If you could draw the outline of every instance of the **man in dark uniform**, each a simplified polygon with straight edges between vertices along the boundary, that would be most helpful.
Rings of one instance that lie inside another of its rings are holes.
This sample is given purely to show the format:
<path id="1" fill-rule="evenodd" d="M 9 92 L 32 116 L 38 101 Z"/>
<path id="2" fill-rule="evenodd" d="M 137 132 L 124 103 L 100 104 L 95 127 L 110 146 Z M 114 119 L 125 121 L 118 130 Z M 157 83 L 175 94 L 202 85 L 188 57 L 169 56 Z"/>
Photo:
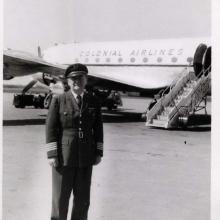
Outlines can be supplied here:
<path id="1" fill-rule="evenodd" d="M 47 155 L 49 163 L 52 167 L 52 207 L 51 220 L 66 220 L 67 218 L 69 199 L 72 191 L 74 197 L 71 220 L 86 220 L 87 218 L 90 201 L 90 190 L 92 170 L 92 166 L 100 163 L 103 152 L 103 126 L 101 114 L 101 108 L 97 98 L 94 96 L 84 91 L 87 81 L 88 70 L 86 66 L 81 64 L 75 64 L 68 67 L 64 75 L 68 82 L 70 89 L 62 94 L 54 97 L 50 106 L 46 123 L 46 137 Z"/>

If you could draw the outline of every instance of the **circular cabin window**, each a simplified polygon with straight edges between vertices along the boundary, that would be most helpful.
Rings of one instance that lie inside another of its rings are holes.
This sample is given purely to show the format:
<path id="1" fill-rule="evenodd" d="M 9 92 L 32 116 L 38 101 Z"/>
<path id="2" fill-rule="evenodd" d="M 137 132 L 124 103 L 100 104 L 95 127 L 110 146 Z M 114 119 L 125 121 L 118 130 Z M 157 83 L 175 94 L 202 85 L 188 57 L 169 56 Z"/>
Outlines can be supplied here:
<path id="1" fill-rule="evenodd" d="M 177 58 L 176 57 L 172 57 L 171 61 L 174 63 L 178 62 L 177 61 Z"/>
<path id="2" fill-rule="evenodd" d="M 123 60 L 124 59 L 120 58 L 118 60 L 119 63 L 123 62 Z"/>
<path id="3" fill-rule="evenodd" d="M 148 58 L 146 57 L 144 57 L 143 60 L 144 63 L 147 63 L 148 62 Z"/>
<path id="4" fill-rule="evenodd" d="M 130 60 L 130 62 L 134 63 L 135 62 L 135 58 L 133 56 Z"/>
<path id="5" fill-rule="evenodd" d="M 106 58 L 106 62 L 108 63 L 112 60 L 110 58 Z"/>
<path id="6" fill-rule="evenodd" d="M 193 62 L 193 58 L 192 57 L 188 57 L 187 60 L 188 63 L 192 63 Z"/>
<path id="7" fill-rule="evenodd" d="M 160 57 L 158 57 L 157 60 L 158 63 L 161 63 L 162 62 L 162 58 Z"/>

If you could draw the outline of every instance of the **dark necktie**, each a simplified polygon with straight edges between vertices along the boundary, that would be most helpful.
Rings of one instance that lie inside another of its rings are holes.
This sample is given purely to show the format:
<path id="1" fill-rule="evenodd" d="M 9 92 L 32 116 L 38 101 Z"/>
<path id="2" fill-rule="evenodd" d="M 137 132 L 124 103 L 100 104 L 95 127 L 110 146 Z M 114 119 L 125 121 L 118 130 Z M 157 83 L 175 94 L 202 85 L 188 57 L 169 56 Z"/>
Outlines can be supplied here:
<path id="1" fill-rule="evenodd" d="M 82 97 L 79 95 L 77 95 L 76 99 L 77 97 L 77 101 L 79 108 L 81 108 L 82 102 Z"/>

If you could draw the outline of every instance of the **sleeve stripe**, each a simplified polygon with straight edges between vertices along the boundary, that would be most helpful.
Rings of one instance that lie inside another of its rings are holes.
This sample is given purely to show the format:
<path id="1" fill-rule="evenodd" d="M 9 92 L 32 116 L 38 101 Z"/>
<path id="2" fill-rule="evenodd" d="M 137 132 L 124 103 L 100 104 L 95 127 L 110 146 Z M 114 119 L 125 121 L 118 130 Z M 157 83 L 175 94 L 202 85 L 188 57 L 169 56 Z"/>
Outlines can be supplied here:
<path id="1" fill-rule="evenodd" d="M 57 145 L 55 145 L 47 146 L 46 144 L 46 148 L 57 148 Z"/>
<path id="2" fill-rule="evenodd" d="M 47 143 L 46 146 L 52 146 L 57 145 L 57 142 L 49 142 L 51 143 Z"/>
<path id="3" fill-rule="evenodd" d="M 58 148 L 56 147 L 48 147 L 47 150 L 56 150 Z"/>
<path id="4" fill-rule="evenodd" d="M 97 142 L 97 149 L 99 150 L 103 150 L 103 143 L 101 142 Z"/>
<path id="5" fill-rule="evenodd" d="M 57 150 L 57 142 L 50 142 L 52 143 L 47 143 L 46 146 L 47 151 L 56 150 Z"/>

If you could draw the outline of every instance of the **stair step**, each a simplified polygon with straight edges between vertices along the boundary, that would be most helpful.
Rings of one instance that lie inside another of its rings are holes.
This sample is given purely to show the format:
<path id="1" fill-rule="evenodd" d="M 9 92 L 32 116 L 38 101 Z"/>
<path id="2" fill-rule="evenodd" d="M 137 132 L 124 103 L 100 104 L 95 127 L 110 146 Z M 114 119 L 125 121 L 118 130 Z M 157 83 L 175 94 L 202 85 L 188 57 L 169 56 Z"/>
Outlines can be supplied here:
<path id="1" fill-rule="evenodd" d="M 152 125 L 159 127 L 166 127 L 167 122 L 156 119 L 153 119 L 153 121 Z"/>
<path id="2" fill-rule="evenodd" d="M 181 96 L 182 96 L 184 92 L 183 88 L 179 91 L 178 95 Z"/>
<path id="3" fill-rule="evenodd" d="M 171 103 L 170 103 L 168 107 L 173 108 L 175 108 L 175 103 L 173 102 Z"/>
<path id="4" fill-rule="evenodd" d="M 178 104 L 181 100 L 179 100 L 175 99 L 174 101 L 177 106 Z"/>
<path id="5" fill-rule="evenodd" d="M 189 90 L 184 90 L 184 92 L 182 94 L 183 98 L 184 97 L 186 96 L 190 93 L 188 92 L 192 90 L 187 91 Z"/>
<path id="6" fill-rule="evenodd" d="M 168 115 L 164 115 L 160 114 L 162 115 L 157 115 L 157 119 L 163 121 L 168 121 L 169 120 L 169 116 Z"/>
<path id="7" fill-rule="evenodd" d="M 184 92 L 190 92 L 192 89 L 193 88 L 185 87 L 183 88 Z"/>
<path id="8" fill-rule="evenodd" d="M 168 106 L 164 108 L 164 112 L 169 113 L 175 108 L 173 107 Z"/>
<path id="9" fill-rule="evenodd" d="M 178 95 L 177 95 L 175 99 L 176 100 L 180 100 L 184 97 L 181 95 L 182 96 Z"/>
<path id="10" fill-rule="evenodd" d="M 192 80 L 189 82 L 193 85 L 196 85 L 197 83 L 197 81 L 196 80 Z"/>
<path id="11" fill-rule="evenodd" d="M 157 115 L 168 116 L 170 112 L 169 112 L 164 109 L 160 114 Z"/>
<path id="12" fill-rule="evenodd" d="M 192 88 L 196 85 L 196 82 L 189 82 L 185 85 L 187 86 L 185 87 Z"/>

